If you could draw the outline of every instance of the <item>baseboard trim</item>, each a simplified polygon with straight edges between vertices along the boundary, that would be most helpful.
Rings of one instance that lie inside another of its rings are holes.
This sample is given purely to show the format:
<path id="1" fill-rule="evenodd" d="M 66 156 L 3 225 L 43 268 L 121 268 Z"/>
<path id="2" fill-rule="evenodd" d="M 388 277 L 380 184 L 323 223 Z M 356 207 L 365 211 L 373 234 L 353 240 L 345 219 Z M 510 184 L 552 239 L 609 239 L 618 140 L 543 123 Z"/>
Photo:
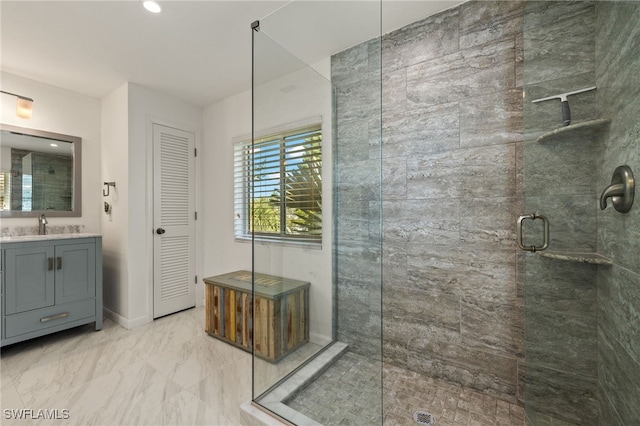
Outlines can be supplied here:
<path id="1" fill-rule="evenodd" d="M 152 322 L 152 320 L 146 317 L 141 317 L 131 320 L 130 320 L 115 312 L 108 308 L 104 307 L 103 308 L 104 317 L 127 329 L 132 329 L 143 325 Z"/>

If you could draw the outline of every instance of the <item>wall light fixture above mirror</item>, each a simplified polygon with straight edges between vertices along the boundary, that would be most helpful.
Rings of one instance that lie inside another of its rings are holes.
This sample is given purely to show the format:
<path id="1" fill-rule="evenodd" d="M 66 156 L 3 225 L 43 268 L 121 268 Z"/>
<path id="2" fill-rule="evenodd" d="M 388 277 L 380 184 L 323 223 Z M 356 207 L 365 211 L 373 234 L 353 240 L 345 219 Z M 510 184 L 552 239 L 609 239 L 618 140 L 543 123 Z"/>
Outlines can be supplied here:
<path id="1" fill-rule="evenodd" d="M 81 217 L 81 138 L 73 136 L 7 125 L 0 123 L 0 217 L 37 217 L 43 213 L 50 217 Z"/>
<path id="2" fill-rule="evenodd" d="M 8 95 L 17 97 L 16 111 L 16 115 L 21 118 L 30 119 L 32 116 L 33 104 L 34 100 L 31 98 L 13 93 L 4 91 L 0 91 L 2 93 Z"/>

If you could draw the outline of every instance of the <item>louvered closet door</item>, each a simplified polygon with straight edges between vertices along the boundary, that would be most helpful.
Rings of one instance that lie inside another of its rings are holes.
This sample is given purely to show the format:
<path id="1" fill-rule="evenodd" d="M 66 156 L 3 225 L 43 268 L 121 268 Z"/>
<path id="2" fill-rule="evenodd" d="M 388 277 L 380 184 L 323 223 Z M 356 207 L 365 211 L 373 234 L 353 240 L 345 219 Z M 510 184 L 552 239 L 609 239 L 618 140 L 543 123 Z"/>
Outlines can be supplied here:
<path id="1" fill-rule="evenodd" d="M 195 134 L 160 125 L 153 124 L 154 162 L 154 319 L 180 310 L 195 306 L 195 185 L 194 179 L 195 157 Z"/>

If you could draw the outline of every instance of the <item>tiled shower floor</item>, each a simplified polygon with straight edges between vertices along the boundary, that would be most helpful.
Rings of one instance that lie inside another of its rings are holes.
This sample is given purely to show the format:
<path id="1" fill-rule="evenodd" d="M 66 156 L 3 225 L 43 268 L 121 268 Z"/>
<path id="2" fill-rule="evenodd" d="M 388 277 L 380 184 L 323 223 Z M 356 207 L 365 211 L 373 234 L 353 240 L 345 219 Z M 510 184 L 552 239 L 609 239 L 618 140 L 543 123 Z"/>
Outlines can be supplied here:
<path id="1" fill-rule="evenodd" d="M 524 426 L 524 412 L 523 408 L 470 389 L 439 380 L 428 378 L 403 369 L 385 364 L 383 368 L 384 382 L 384 425 L 407 425 L 418 424 L 413 421 L 413 412 L 420 410 L 426 410 L 435 417 L 435 425 L 442 426 L 465 425 L 472 426 Z M 287 403 L 290 407 L 325 425 L 361 425 L 380 424 L 380 392 L 378 386 L 380 379 L 380 371 L 379 364 L 351 352 L 347 352 L 316 380 Z"/>

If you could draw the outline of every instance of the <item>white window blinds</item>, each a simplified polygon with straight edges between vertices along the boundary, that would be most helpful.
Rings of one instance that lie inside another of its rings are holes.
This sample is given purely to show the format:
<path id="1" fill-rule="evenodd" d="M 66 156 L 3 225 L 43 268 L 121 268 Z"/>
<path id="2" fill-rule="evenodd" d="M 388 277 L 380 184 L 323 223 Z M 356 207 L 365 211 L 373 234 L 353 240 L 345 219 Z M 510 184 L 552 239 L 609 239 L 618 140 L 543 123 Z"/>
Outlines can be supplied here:
<path id="1" fill-rule="evenodd" d="M 235 145 L 234 152 L 235 234 L 237 238 L 249 238 L 253 232 L 255 237 L 264 240 L 282 240 L 320 243 L 322 236 L 322 139 L 321 126 L 317 125 L 259 139 L 252 146 L 251 141 L 242 142 Z"/>

